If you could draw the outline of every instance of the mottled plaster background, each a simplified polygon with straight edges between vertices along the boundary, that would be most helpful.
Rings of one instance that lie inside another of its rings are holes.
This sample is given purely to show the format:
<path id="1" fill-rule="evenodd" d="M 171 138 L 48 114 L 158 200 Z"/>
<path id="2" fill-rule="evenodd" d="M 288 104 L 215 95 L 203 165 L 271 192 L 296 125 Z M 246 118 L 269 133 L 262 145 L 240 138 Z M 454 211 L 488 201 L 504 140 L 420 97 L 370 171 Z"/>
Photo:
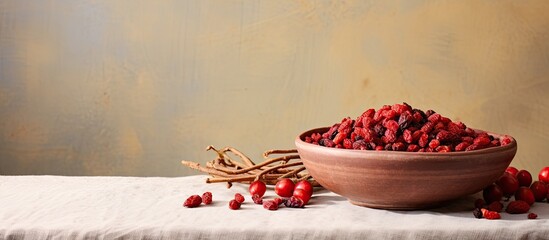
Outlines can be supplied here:
<path id="1" fill-rule="evenodd" d="M 330 125 L 347 116 L 356 117 L 366 109 L 405 101 L 417 108 L 431 109 L 464 122 L 469 126 L 512 135 L 518 140 L 519 149 L 513 165 L 535 172 L 549 164 L 549 1 L 430 1 L 424 0 L 382 1 L 343 1 L 255 0 L 243 1 L 175 0 L 171 1 L 43 0 L 0 0 L 0 174 L 123 175 L 148 176 L 178 176 L 198 173 L 180 166 L 181 159 L 205 162 L 216 156 L 204 150 L 207 145 L 236 147 L 256 159 L 264 150 L 274 148 L 293 148 L 294 137 L 305 129 Z"/>

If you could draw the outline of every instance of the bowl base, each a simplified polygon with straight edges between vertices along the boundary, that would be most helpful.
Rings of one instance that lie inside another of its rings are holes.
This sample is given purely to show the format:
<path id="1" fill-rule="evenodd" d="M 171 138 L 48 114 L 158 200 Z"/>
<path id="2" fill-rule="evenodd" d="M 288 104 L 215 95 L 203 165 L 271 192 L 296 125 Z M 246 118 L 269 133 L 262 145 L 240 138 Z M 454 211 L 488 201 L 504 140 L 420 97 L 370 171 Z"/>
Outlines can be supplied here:
<path id="1" fill-rule="evenodd" d="M 348 201 L 354 205 L 378 209 L 391 210 L 417 210 L 434 208 L 439 207 L 445 203 L 447 203 L 447 201 L 441 202 L 427 203 L 417 204 L 404 204 L 400 205 L 396 204 L 384 204 L 365 202 L 350 200 Z"/>

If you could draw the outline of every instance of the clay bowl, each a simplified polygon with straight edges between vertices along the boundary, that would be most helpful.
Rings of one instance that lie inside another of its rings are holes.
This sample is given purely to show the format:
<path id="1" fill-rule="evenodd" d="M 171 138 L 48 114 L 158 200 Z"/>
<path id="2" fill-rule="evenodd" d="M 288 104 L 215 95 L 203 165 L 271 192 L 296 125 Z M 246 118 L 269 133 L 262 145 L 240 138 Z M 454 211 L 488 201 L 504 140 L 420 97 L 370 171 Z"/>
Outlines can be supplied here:
<path id="1" fill-rule="evenodd" d="M 517 150 L 517 144 L 514 138 L 509 145 L 464 152 L 436 153 L 360 150 L 337 149 L 306 143 L 303 138 L 315 132 L 321 133 L 325 132 L 330 128 L 317 128 L 305 132 L 296 137 L 295 142 L 299 154 L 306 168 L 315 180 L 325 188 L 348 199 L 352 204 L 374 208 L 409 210 L 430 208 L 442 205 L 446 202 L 478 192 L 499 178 L 511 162 Z M 499 138 L 500 134 L 488 133 Z"/>

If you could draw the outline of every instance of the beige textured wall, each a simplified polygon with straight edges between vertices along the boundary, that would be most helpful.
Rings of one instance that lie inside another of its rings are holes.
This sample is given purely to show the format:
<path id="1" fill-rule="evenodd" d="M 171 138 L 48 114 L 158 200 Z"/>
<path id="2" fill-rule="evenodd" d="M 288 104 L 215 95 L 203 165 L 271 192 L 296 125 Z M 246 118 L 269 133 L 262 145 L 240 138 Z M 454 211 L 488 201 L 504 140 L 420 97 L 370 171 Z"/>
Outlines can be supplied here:
<path id="1" fill-rule="evenodd" d="M 215 156 L 203 150 L 208 145 L 237 147 L 255 159 L 268 148 L 292 148 L 294 136 L 305 129 L 332 124 L 346 116 L 355 117 L 367 108 L 405 101 L 418 108 L 434 110 L 474 127 L 512 135 L 519 141 L 519 149 L 513 165 L 535 171 L 549 164 L 549 96 L 549 1 L 422 1 L 360 1 L 236 0 L 110 1 L 106 0 L 56 1 L 2 0 L 0 4 L 0 174 L 126 175 L 149 176 L 178 176 L 197 173 L 179 165 L 180 160 L 208 161 Z"/>

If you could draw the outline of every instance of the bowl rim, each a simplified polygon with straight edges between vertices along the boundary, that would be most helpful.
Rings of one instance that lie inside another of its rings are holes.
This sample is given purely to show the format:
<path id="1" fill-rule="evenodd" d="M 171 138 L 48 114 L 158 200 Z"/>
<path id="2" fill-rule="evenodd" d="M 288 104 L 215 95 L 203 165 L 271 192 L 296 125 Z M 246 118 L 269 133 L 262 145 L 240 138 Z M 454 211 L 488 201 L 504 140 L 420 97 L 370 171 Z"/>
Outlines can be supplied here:
<path id="1" fill-rule="evenodd" d="M 518 146 L 516 140 L 512 136 L 505 134 L 500 134 L 482 130 L 474 129 L 476 131 L 485 132 L 495 137 L 499 137 L 506 136 L 511 139 L 511 143 L 503 146 L 499 146 L 469 151 L 439 152 L 409 152 L 405 151 L 369 150 L 363 150 L 339 148 L 333 148 L 327 147 L 305 142 L 304 137 L 314 132 L 320 132 L 328 130 L 331 127 L 321 127 L 317 128 L 314 128 L 301 133 L 295 138 L 295 144 L 299 151 L 300 145 L 304 147 L 317 149 L 321 151 L 328 151 L 333 153 L 362 154 L 374 154 L 385 155 L 389 154 L 399 156 L 397 155 L 408 156 L 453 156 L 480 155 L 509 150 L 516 149 Z M 443 161 L 447 161 L 448 160 L 440 159 Z M 401 160 L 407 160 L 405 158 Z"/>

